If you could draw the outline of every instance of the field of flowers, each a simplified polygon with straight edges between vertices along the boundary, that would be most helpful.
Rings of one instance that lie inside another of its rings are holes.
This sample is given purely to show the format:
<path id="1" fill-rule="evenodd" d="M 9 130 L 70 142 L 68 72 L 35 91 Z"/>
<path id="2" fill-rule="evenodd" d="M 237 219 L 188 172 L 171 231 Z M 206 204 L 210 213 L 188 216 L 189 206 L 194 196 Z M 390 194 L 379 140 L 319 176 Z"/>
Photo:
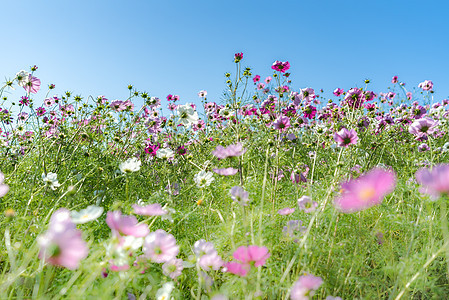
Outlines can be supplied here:
<path id="1" fill-rule="evenodd" d="M 0 235 L 0 299 L 9 299 L 273 299 L 446 299 L 449 292 L 449 228 L 447 218 L 447 202 L 449 198 L 449 99 L 434 99 L 432 81 L 426 80 L 410 90 L 395 75 L 387 92 L 369 91 L 369 81 L 348 90 L 335 89 L 333 99 L 324 99 L 321 92 L 309 87 L 293 90 L 287 62 L 275 61 L 264 78 L 242 66 L 243 52 L 234 56 L 236 71 L 225 74 L 226 92 L 223 101 L 208 101 L 206 90 L 198 93 L 202 107 L 187 103 L 174 94 L 161 99 L 129 86 L 129 99 L 110 100 L 103 96 L 83 98 L 68 92 L 52 97 L 55 85 L 41 86 L 36 65 L 29 71 L 20 71 L 0 88 Z M 13 88 L 24 91 L 20 99 L 8 97 Z"/>

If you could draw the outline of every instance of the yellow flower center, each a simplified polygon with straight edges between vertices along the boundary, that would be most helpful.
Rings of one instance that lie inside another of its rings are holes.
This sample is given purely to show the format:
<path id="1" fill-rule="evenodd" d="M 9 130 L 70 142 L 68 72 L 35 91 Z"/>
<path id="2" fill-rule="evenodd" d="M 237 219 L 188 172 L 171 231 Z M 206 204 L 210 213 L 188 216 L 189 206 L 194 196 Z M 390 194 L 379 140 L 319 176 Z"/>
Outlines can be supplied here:
<path id="1" fill-rule="evenodd" d="M 363 190 L 359 193 L 359 196 L 362 201 L 368 201 L 372 199 L 375 194 L 376 193 L 374 188 L 370 187 Z"/>

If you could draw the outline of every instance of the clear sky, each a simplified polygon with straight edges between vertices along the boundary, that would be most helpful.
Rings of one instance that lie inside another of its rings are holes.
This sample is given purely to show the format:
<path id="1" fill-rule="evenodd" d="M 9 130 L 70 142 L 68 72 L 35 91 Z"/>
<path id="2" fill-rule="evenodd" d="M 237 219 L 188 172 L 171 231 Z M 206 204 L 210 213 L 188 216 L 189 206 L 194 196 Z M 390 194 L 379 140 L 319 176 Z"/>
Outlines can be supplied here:
<path id="1" fill-rule="evenodd" d="M 363 85 L 363 81 L 368 78 L 372 81 L 370 88 L 376 92 L 386 91 L 392 76 L 398 75 L 400 81 L 406 82 L 408 89 L 427 79 L 434 81 L 435 100 L 449 98 L 449 1 L 380 0 L 376 1 L 265 1 L 233 0 L 183 1 L 179 0 L 143 1 L 106 1 L 22 0 L 1 2 L 0 19 L 2 41 L 0 49 L 0 79 L 11 78 L 20 70 L 36 64 L 39 68 L 36 75 L 45 87 L 52 82 L 57 86 L 53 94 L 61 94 L 67 90 L 86 96 L 104 95 L 110 99 L 125 99 L 128 94 L 127 85 L 132 84 L 139 90 L 162 99 L 169 94 L 180 94 L 181 103 L 198 101 L 197 91 L 207 90 L 209 101 L 219 101 L 225 88 L 224 72 L 235 72 L 233 56 L 237 52 L 244 52 L 242 64 L 250 67 L 263 78 L 272 74 L 270 67 L 274 60 L 290 61 L 293 86 L 296 90 L 309 86 L 317 90 L 323 88 L 327 97 L 331 97 L 331 91 L 337 87 L 345 89 Z M 35 99 L 43 98 L 46 94 L 40 90 Z"/>

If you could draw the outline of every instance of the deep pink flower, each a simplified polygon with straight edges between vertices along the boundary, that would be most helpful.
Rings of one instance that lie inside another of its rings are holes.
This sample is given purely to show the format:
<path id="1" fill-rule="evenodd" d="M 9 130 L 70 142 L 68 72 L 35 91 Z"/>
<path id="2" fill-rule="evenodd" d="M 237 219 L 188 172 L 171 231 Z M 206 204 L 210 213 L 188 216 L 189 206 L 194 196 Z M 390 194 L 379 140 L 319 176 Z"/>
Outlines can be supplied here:
<path id="1" fill-rule="evenodd" d="M 235 53 L 234 58 L 235 63 L 236 63 L 240 62 L 243 58 L 243 53 Z"/>
<path id="2" fill-rule="evenodd" d="M 385 170 L 379 168 L 375 168 L 356 179 L 351 180 L 342 184 L 342 189 L 343 191 L 341 195 L 335 199 L 334 204 L 338 210 L 344 213 L 351 213 L 363 210 L 371 207 L 380 204 L 385 196 L 393 191 L 396 185 L 396 176 L 394 172 Z"/>
<path id="3" fill-rule="evenodd" d="M 398 76 L 393 76 L 392 80 L 390 81 L 394 84 L 398 82 Z"/>
<path id="4" fill-rule="evenodd" d="M 255 246 L 257 245 L 252 245 L 247 247 L 245 246 L 241 246 L 238 248 L 236 250 L 233 254 L 234 259 L 238 260 L 239 261 L 244 264 L 248 264 L 252 262 L 254 262 L 254 266 L 256 267 L 264 265 L 266 261 L 270 256 L 270 253 L 269 253 L 267 248 L 262 246 L 263 247 Z"/>
<path id="5" fill-rule="evenodd" d="M 316 107 L 312 106 L 313 105 L 309 105 L 304 108 L 304 117 L 306 118 L 313 119 L 315 116 L 317 111 Z"/>
<path id="6" fill-rule="evenodd" d="M 226 269 L 226 271 L 239 276 L 244 277 L 247 275 L 250 269 L 250 265 L 246 264 L 241 264 L 237 262 L 228 262 L 224 264 L 224 266 Z"/>
<path id="7" fill-rule="evenodd" d="M 449 164 L 438 164 L 431 169 L 423 168 L 419 169 L 416 173 L 415 176 L 418 182 L 422 186 L 420 190 L 422 193 L 426 193 L 430 195 L 434 198 L 438 198 L 441 194 L 445 194 L 449 195 Z"/>
<path id="8" fill-rule="evenodd" d="M 352 144 L 356 144 L 358 140 L 358 136 L 356 131 L 354 129 L 348 130 L 346 128 L 342 128 L 340 131 L 334 134 L 334 139 L 340 147 L 347 147 Z"/>
<path id="9" fill-rule="evenodd" d="M 338 97 L 342 95 L 344 92 L 344 90 L 340 88 L 336 88 L 333 92 L 334 95 Z"/>
<path id="10" fill-rule="evenodd" d="M 162 263 L 170 261 L 172 259 L 176 258 L 179 252 L 179 246 L 176 245 L 176 241 L 173 235 L 167 233 L 163 230 L 159 229 L 154 232 L 152 232 L 145 237 L 143 248 L 143 251 L 146 257 L 157 263 Z"/>
<path id="11" fill-rule="evenodd" d="M 231 167 L 227 168 L 217 169 L 213 169 L 213 173 L 214 172 L 220 175 L 226 176 L 230 176 L 235 175 L 238 171 L 238 170 Z"/>
<path id="12" fill-rule="evenodd" d="M 142 237 L 146 236 L 149 232 L 148 226 L 145 224 L 138 224 L 136 217 L 123 215 L 120 211 L 107 212 L 106 222 L 112 231 L 115 236 L 120 236 L 120 234 L 129 235 L 136 237 Z"/>
<path id="13" fill-rule="evenodd" d="M 41 83 L 40 79 L 36 78 L 30 74 L 27 76 L 29 76 L 25 83 L 26 84 L 22 87 L 29 93 L 31 93 L 35 94 L 39 91 Z"/>
<path id="14" fill-rule="evenodd" d="M 317 277 L 312 275 L 303 275 L 296 281 L 291 290 L 291 300 L 307 300 L 314 295 L 314 292 L 322 285 L 323 281 L 321 277 Z"/>
<path id="15" fill-rule="evenodd" d="M 82 233 L 70 219 L 70 211 L 64 208 L 60 208 L 51 217 L 48 230 L 37 239 L 40 247 L 39 258 L 43 259 L 51 264 L 65 267 L 72 270 L 78 268 L 79 262 L 87 256 L 88 252 L 88 248 L 86 243 L 82 238 Z"/>
<path id="16" fill-rule="evenodd" d="M 135 214 L 146 216 L 158 216 L 167 214 L 168 212 L 162 208 L 162 206 L 158 203 L 154 203 L 156 204 L 151 204 L 144 206 L 143 207 L 136 204 L 132 205 Z"/>
<path id="17" fill-rule="evenodd" d="M 260 81 L 260 75 L 255 75 L 253 79 L 254 84 L 255 83 Z"/>
<path id="18" fill-rule="evenodd" d="M 276 60 L 273 64 L 271 68 L 274 70 L 281 72 L 286 72 L 290 67 L 290 63 L 288 61 L 284 62 L 278 61 Z"/>

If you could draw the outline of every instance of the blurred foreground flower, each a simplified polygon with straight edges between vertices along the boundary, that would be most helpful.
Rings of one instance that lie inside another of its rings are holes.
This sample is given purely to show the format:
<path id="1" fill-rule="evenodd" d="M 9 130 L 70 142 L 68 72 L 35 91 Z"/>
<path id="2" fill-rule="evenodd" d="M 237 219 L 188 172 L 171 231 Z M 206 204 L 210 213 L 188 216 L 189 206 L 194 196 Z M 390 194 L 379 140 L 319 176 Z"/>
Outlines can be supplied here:
<path id="1" fill-rule="evenodd" d="M 88 248 L 86 242 L 81 238 L 82 232 L 76 228 L 76 226 L 70 218 L 70 211 L 64 208 L 61 208 L 54 213 L 51 218 L 48 231 L 38 237 L 38 242 L 40 249 L 39 258 L 43 259 L 53 265 L 57 265 L 65 267 L 72 270 L 78 268 L 80 260 L 81 260 L 88 256 Z"/>
<path id="2" fill-rule="evenodd" d="M 241 246 L 234 251 L 233 258 L 239 262 L 229 262 L 224 265 L 228 272 L 238 275 L 243 277 L 247 275 L 251 268 L 251 263 L 254 263 L 255 267 L 263 266 L 270 255 L 266 247 L 261 247 L 254 245 L 249 246 Z"/>
<path id="3" fill-rule="evenodd" d="M 179 247 L 180 246 L 176 245 L 176 240 L 173 235 L 170 234 L 161 229 L 159 229 L 154 232 L 152 232 L 145 237 L 143 249 L 144 255 L 148 258 L 157 263 L 164 263 L 176 258 L 179 252 Z"/>
<path id="4" fill-rule="evenodd" d="M 146 216 L 158 216 L 167 214 L 168 212 L 162 208 L 162 206 L 158 203 L 154 203 L 156 204 L 151 204 L 144 206 L 142 206 L 135 204 L 132 205 L 135 214 Z"/>
<path id="5" fill-rule="evenodd" d="M 8 193 L 9 189 L 9 186 L 5 184 L 4 183 L 4 178 L 5 178 L 3 173 L 0 172 L 0 198 L 4 196 Z"/>
<path id="6" fill-rule="evenodd" d="M 317 277 L 312 275 L 303 275 L 295 282 L 291 290 L 291 292 L 290 296 L 292 300 L 307 300 L 311 298 L 314 294 L 317 289 L 322 285 L 323 281 L 321 277 Z"/>
<path id="7" fill-rule="evenodd" d="M 394 190 L 396 183 L 396 177 L 394 172 L 385 170 L 378 168 L 372 170 L 356 179 L 342 183 L 342 189 L 343 191 L 341 195 L 335 199 L 334 204 L 338 210 L 344 213 L 351 213 L 363 210 L 379 204 L 381 203 L 385 195 L 389 194 Z"/>
<path id="8" fill-rule="evenodd" d="M 449 164 L 441 164 L 434 166 L 431 170 L 426 168 L 421 168 L 416 172 L 415 176 L 419 184 L 423 185 L 420 190 L 421 192 L 426 193 L 430 195 L 435 199 L 444 194 L 449 195 Z"/>
<path id="9" fill-rule="evenodd" d="M 107 212 L 106 222 L 112 231 L 114 236 L 120 237 L 121 234 L 134 236 L 135 237 L 143 237 L 145 236 L 150 232 L 146 224 L 138 224 L 136 217 L 130 216 L 122 215 L 121 211 Z"/>
<path id="10" fill-rule="evenodd" d="M 224 159 L 228 157 L 232 157 L 239 156 L 243 155 L 247 150 L 248 149 L 243 149 L 243 145 L 239 142 L 237 144 L 233 145 L 229 145 L 229 146 L 225 148 L 221 146 L 217 146 L 215 150 L 211 152 L 213 155 L 220 159 Z"/>

